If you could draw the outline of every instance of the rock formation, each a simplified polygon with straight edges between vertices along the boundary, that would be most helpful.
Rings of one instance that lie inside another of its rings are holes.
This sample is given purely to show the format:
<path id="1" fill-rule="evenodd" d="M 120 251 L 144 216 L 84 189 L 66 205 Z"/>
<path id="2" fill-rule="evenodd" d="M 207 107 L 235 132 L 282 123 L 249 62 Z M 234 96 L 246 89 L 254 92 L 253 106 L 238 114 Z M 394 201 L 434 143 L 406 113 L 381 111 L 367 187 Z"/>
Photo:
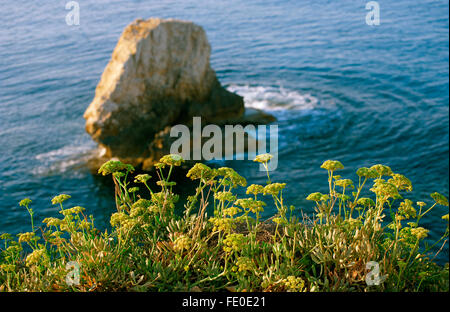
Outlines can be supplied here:
<path id="1" fill-rule="evenodd" d="M 117 157 L 134 164 L 151 163 L 152 159 L 169 148 L 161 143 L 160 133 L 172 125 L 190 123 L 193 116 L 201 116 L 204 122 L 213 123 L 242 119 L 244 115 L 244 106 L 242 97 L 228 91 L 221 86 L 209 61 L 211 48 L 203 28 L 191 22 L 170 19 L 166 20 L 153 18 L 146 20 L 137 20 L 126 27 L 119 40 L 97 86 L 94 99 L 85 112 L 86 130 L 99 145 L 104 148 L 106 157 Z"/>

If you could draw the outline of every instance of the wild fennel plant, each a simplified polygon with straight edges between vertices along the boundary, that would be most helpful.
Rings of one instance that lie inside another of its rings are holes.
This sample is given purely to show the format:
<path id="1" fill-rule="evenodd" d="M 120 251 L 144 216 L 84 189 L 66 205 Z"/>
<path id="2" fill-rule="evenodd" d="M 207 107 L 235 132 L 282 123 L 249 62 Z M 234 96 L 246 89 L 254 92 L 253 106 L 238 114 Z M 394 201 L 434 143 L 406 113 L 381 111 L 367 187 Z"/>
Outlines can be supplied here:
<path id="1" fill-rule="evenodd" d="M 0 274 L 0 291 L 217 291 L 221 290 L 236 291 L 448 291 L 448 265 L 441 267 L 433 262 L 435 256 L 429 254 L 431 250 L 441 250 L 448 242 L 448 213 L 442 217 L 447 227 L 441 238 L 430 246 L 425 243 L 428 230 L 419 225 L 422 218 L 438 205 L 448 207 L 448 199 L 437 193 L 430 194 L 434 202 L 430 207 L 424 202 L 415 203 L 403 197 L 413 189 L 410 180 L 383 164 L 357 170 L 358 183 L 335 174 L 344 167 L 339 161 L 327 160 L 321 166 L 328 174 L 328 194 L 312 193 L 306 198 L 315 203 L 315 212 L 312 216 L 300 215 L 295 207 L 287 205 L 282 198 L 286 183 L 272 182 L 267 167 L 272 155 L 264 154 L 254 158 L 267 169 L 267 185 L 247 184 L 247 180 L 231 168 L 224 167 L 215 169 L 201 163 L 195 164 L 186 175 L 196 184 L 195 193 L 187 198 L 182 215 L 175 213 L 175 205 L 180 197 L 172 191 L 177 182 L 171 181 L 173 170 L 185 161 L 178 155 L 165 155 L 156 165 L 157 189 L 149 186 L 150 175 L 140 174 L 129 180 L 135 168 L 119 161 L 108 161 L 98 170 L 101 175 L 111 175 L 115 186 L 116 211 L 109 220 L 114 231 L 100 231 L 94 227 L 94 217 L 85 215 L 85 209 L 78 206 L 67 208 L 70 195 L 62 194 L 53 198 L 52 204 L 60 206 L 60 217 L 46 218 L 40 228 L 34 225 L 31 199 L 24 199 L 20 204 L 28 209 L 31 219 L 31 232 L 19 234 L 17 239 L 6 233 L 1 235 Z M 383 281 L 377 285 L 367 285 L 365 278 L 367 273 L 366 264 L 371 261 L 378 262 Z M 77 284 L 66 284 L 67 264 L 72 261 L 79 263 L 81 281 Z M 266 221 L 260 216 L 266 207 L 273 207 L 278 212 Z M 244 187 L 248 197 L 238 198 L 236 190 Z M 373 195 L 369 197 L 362 197 L 368 184 Z M 149 193 L 146 197 L 139 195 L 140 186 Z M 213 216 L 207 216 L 208 210 L 213 212 Z"/>

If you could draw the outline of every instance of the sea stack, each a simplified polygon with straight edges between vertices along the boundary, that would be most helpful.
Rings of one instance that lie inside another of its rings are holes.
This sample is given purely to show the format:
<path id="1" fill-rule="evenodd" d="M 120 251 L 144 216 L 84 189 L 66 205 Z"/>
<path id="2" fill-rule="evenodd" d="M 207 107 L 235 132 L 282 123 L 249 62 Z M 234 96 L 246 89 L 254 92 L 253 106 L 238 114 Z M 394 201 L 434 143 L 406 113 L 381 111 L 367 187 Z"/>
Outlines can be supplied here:
<path id="1" fill-rule="evenodd" d="M 194 116 L 201 116 L 203 122 L 220 124 L 226 121 L 241 120 L 244 115 L 244 103 L 242 97 L 228 91 L 222 87 L 210 65 L 211 46 L 202 27 L 191 22 L 169 19 L 151 18 L 147 20 L 139 19 L 126 27 L 117 44 L 96 88 L 95 97 L 85 112 L 86 130 L 104 150 L 104 157 L 115 157 L 136 165 L 144 163 L 149 164 L 156 158 L 168 151 L 169 139 L 160 140 L 168 131 L 168 127 L 178 124 L 189 124 Z"/>

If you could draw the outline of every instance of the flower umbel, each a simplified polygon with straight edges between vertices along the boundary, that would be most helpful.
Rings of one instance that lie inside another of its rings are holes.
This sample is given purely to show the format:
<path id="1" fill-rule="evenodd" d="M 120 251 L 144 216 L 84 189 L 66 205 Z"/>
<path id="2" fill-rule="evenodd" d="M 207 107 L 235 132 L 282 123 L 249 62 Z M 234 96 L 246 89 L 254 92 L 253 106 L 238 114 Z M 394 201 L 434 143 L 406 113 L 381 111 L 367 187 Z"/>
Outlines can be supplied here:
<path id="1" fill-rule="evenodd" d="M 253 161 L 256 162 L 262 163 L 266 163 L 271 159 L 273 158 L 273 155 L 267 153 L 265 154 L 257 155 L 254 159 Z"/>
<path id="2" fill-rule="evenodd" d="M 51 201 L 53 205 L 57 204 L 61 204 L 62 203 L 68 199 L 72 197 L 71 196 L 66 194 L 61 194 L 56 196 L 51 200 L 53 201 Z"/>

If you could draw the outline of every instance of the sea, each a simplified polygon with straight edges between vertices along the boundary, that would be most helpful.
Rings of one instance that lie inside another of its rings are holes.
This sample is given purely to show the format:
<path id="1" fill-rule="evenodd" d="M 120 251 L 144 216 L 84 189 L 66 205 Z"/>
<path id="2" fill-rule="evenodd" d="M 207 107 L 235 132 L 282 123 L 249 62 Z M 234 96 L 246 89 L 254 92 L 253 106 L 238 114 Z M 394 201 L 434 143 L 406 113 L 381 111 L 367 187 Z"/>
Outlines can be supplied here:
<path id="1" fill-rule="evenodd" d="M 288 183 L 283 193 L 286 202 L 306 214 L 314 213 L 313 204 L 305 199 L 310 192 L 327 192 L 327 172 L 319 167 L 327 159 L 340 160 L 346 168 L 338 173 L 357 182 L 356 169 L 382 163 L 412 180 L 413 191 L 403 196 L 412 200 L 433 203 L 430 193 L 437 192 L 449 196 L 449 1 L 413 0 L 376 0 L 379 10 L 379 24 L 367 23 L 367 15 L 374 13 L 365 0 L 254 0 L 238 1 L 186 0 L 182 1 L 164 0 L 79 0 L 79 26 L 67 22 L 67 15 L 74 11 L 73 1 L 50 1 L 0 0 L 0 214 L 0 232 L 17 233 L 30 230 L 29 214 L 17 203 L 25 197 L 31 198 L 37 224 L 45 217 L 58 215 L 59 208 L 51 203 L 52 196 L 63 193 L 73 196 L 66 205 L 81 205 L 94 216 L 97 228 L 106 228 L 115 209 L 113 184 L 88 169 L 87 161 L 96 151 L 96 144 L 86 132 L 83 113 L 94 97 L 96 85 L 124 28 L 138 18 L 173 18 L 192 21 L 205 29 L 212 48 L 211 64 L 223 86 L 243 96 L 246 106 L 264 110 L 278 118 L 278 168 L 271 173 L 272 181 Z M 441 216 L 448 213 L 448 207 L 437 206 L 421 221 L 423 226 L 430 229 L 428 243 L 439 239 L 447 227 Z M 267 178 L 252 160 L 228 160 L 219 164 L 234 168 L 251 183 L 265 183 Z M 440 263 L 448 262 L 448 242 L 436 258 Z M 263 217 L 269 217 L 275 213 L 274 207 L 268 204 Z"/>

